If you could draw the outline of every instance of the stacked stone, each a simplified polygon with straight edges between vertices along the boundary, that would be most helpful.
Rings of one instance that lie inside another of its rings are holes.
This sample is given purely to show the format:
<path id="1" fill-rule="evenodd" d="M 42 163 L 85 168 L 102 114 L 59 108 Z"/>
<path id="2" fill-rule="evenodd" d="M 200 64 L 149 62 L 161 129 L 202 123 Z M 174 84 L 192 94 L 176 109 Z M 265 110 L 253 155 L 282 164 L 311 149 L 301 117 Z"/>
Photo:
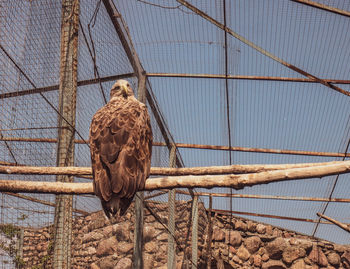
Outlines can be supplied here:
<path id="1" fill-rule="evenodd" d="M 350 247 L 342 246 L 325 241 L 317 241 L 306 236 L 289 231 L 243 219 L 234 218 L 230 224 L 229 217 L 223 216 L 218 217 L 214 219 L 213 240 L 213 250 L 212 254 L 213 258 L 217 264 L 222 263 L 228 265 L 232 268 L 261 268 L 266 269 L 279 268 L 308 269 L 325 268 L 329 269 L 338 268 L 350 268 Z"/>
<path id="2" fill-rule="evenodd" d="M 216 214 L 212 219 L 213 227 L 211 253 L 213 268 L 250 268 L 260 268 L 267 269 L 278 268 L 309 269 L 326 268 L 330 269 L 335 268 L 345 269 L 350 267 L 350 246 L 337 245 L 326 241 L 317 241 L 305 235 L 298 234 L 294 232 L 240 218 Z M 104 217 L 103 212 L 97 212 L 87 216 L 76 218 L 73 225 L 72 268 L 108 269 L 131 268 L 133 248 L 134 224 L 133 207 L 117 222 L 112 223 Z M 144 236 L 144 268 L 167 268 L 168 233 L 165 227 L 145 209 Z M 38 230 L 26 229 L 24 233 L 23 260 L 25 264 L 24 268 L 51 268 L 50 251 L 53 243 L 51 226 Z M 191 202 L 179 201 L 176 204 L 176 226 L 175 239 L 178 244 L 176 250 L 176 268 L 180 268 L 191 260 Z M 208 257 L 205 249 L 208 242 L 208 219 L 204 206 L 200 202 L 199 207 L 198 232 L 198 268 L 204 268 Z M 164 224 L 168 223 L 168 208 L 166 203 L 150 203 L 150 205 Z"/>
<path id="3" fill-rule="evenodd" d="M 23 257 L 22 259 L 25 264 L 25 268 L 33 268 L 37 267 L 40 268 L 40 266 L 44 265 L 50 268 L 51 264 L 51 255 L 50 251 L 52 247 L 52 242 L 51 238 L 52 230 L 52 226 L 47 227 L 40 229 L 30 229 L 28 228 L 24 230 L 23 239 Z"/>

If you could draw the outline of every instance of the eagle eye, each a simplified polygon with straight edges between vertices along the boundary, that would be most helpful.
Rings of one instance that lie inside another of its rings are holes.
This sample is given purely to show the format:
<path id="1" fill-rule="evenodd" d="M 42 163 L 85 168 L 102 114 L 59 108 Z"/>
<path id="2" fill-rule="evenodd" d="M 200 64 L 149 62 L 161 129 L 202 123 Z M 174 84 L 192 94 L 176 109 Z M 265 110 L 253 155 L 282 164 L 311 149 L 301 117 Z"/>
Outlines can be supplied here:
<path id="1" fill-rule="evenodd" d="M 119 90 L 120 88 L 120 86 L 116 86 L 116 89 Z"/>
<path id="2" fill-rule="evenodd" d="M 131 85 L 127 84 L 127 88 L 128 87 Z"/>

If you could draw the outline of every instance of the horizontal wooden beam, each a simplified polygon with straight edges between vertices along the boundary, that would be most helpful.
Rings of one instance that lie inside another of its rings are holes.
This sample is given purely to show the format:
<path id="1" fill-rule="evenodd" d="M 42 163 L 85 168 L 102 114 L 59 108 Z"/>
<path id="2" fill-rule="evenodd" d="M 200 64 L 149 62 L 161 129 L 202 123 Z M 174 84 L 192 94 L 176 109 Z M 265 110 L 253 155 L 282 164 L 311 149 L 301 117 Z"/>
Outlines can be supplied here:
<path id="1" fill-rule="evenodd" d="M 167 77 L 168 78 L 198 78 L 219 79 L 242 80 L 252 80 L 273 81 L 292 82 L 311 83 L 319 83 L 313 79 L 307 78 L 278 77 L 274 76 L 262 76 L 240 75 L 234 75 L 214 74 L 196 74 L 176 73 L 146 73 L 146 77 L 161 78 Z M 350 84 L 350 80 L 332 79 L 322 79 L 328 83 L 343 84 Z"/>
<path id="2" fill-rule="evenodd" d="M 202 188 L 229 187 L 238 190 L 250 186 L 264 184 L 268 184 L 274 182 L 312 178 L 316 178 L 346 173 L 350 173 L 350 161 L 345 161 L 341 163 L 310 167 L 287 169 L 248 174 L 236 175 L 224 175 L 186 176 L 149 178 L 146 182 L 144 190 L 154 190 L 180 188 Z M 11 180 L 0 180 L 0 191 L 13 192 L 27 192 L 44 193 L 67 194 L 93 194 L 93 189 L 92 183 L 76 183 L 50 182 Z"/>
<path id="3" fill-rule="evenodd" d="M 345 10 L 340 9 L 323 4 L 314 1 L 306 0 L 291 0 L 294 2 L 300 3 L 306 5 L 323 10 L 334 13 L 340 15 L 348 17 L 350 17 L 350 12 Z"/>
<path id="4" fill-rule="evenodd" d="M 234 214 L 239 215 L 243 215 L 257 217 L 269 218 L 287 220 L 291 221 L 295 221 L 308 222 L 315 223 L 319 222 L 317 220 L 301 218 L 292 217 L 282 216 L 273 215 L 269 214 L 255 213 L 249 212 L 235 211 L 223 210 L 213 209 L 212 212 L 218 213 L 224 215 L 230 215 Z M 329 222 L 321 221 L 322 224 L 331 224 L 333 223 Z"/>
<path id="5" fill-rule="evenodd" d="M 283 170 L 287 169 L 325 166 L 339 164 L 344 164 L 344 161 L 335 161 L 333 162 L 311 163 L 289 164 L 245 165 L 216 166 L 204 167 L 179 168 L 157 167 L 151 167 L 151 175 L 161 176 L 162 175 L 173 176 L 196 175 L 210 175 L 233 174 L 243 174 L 265 172 L 275 170 Z M 92 177 L 92 171 L 91 167 L 49 167 L 27 166 L 20 166 L 0 165 L 0 174 L 16 174 L 39 175 L 60 175 L 81 176 Z"/>
<path id="6" fill-rule="evenodd" d="M 275 149 L 260 148 L 246 147 L 234 147 L 215 145 L 194 144 L 182 143 L 177 143 L 174 145 L 178 148 L 204 149 L 213 150 L 233 151 L 242 152 L 265 153 L 272 154 L 300 155 L 307 156 L 333 157 L 338 157 L 342 158 L 346 157 L 350 157 L 350 153 L 326 152 L 306 151 L 302 150 Z M 23 142 L 46 143 L 57 143 L 57 138 L 42 138 L 8 137 L 1 137 L 0 141 L 11 142 Z M 153 142 L 153 146 L 167 146 L 167 144 L 163 142 Z M 74 142 L 76 144 L 84 144 L 87 143 L 83 140 L 76 139 Z"/>
<path id="7" fill-rule="evenodd" d="M 50 86 L 40 87 L 26 90 L 11 92 L 4 93 L 0 94 L 0 99 L 4 99 L 14 97 L 22 96 L 41 93 L 58 90 L 59 89 L 59 85 L 52 85 Z M 119 79 L 132 77 L 135 76 L 134 73 L 126 73 L 128 74 L 115 75 L 111 76 L 101 77 L 100 79 L 96 78 L 87 80 L 78 81 L 77 84 L 79 86 L 84 86 L 89 85 L 96 84 L 100 82 L 103 83 L 103 82 L 114 81 Z"/>
<path id="8" fill-rule="evenodd" d="M 240 194 L 234 193 L 235 194 L 226 193 L 222 193 L 202 192 L 196 192 L 195 195 L 202 196 L 223 197 L 230 198 L 261 199 L 282 200 L 304 201 L 325 202 L 333 202 L 350 203 L 350 199 L 342 198 L 333 198 L 309 197 L 305 197 L 287 196 L 265 195 L 244 194 Z M 176 193 L 187 195 L 189 195 L 190 194 L 186 191 L 180 190 L 176 190 Z"/>

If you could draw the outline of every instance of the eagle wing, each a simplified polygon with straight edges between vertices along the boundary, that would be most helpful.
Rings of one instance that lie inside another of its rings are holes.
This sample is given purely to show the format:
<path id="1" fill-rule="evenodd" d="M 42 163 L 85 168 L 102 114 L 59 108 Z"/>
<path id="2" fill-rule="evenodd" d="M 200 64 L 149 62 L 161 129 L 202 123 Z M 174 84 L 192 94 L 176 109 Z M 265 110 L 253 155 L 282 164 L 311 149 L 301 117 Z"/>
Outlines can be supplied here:
<path id="1" fill-rule="evenodd" d="M 110 102 L 96 113 L 92 120 L 90 131 L 90 145 L 95 194 L 100 198 L 106 214 L 109 216 L 108 212 L 115 214 L 115 210 L 107 208 L 108 202 L 115 198 L 120 199 L 120 203 L 118 202 L 120 209 L 120 215 L 123 215 L 126 210 L 129 206 L 136 191 L 144 188 L 145 182 L 150 173 L 152 142 L 152 131 L 149 116 L 145 105 L 133 98 L 129 99 L 124 102 Z"/>

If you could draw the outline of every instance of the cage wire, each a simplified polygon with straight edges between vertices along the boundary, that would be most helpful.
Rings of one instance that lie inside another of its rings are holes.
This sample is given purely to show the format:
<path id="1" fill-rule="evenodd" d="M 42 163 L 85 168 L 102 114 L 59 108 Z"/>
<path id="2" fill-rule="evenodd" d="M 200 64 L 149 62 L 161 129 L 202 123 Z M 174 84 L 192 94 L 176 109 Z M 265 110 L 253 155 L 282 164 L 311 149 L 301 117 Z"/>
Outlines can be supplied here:
<path id="1" fill-rule="evenodd" d="M 176 78 L 149 76 L 146 85 L 150 98 L 147 102 L 150 114 L 154 140 L 163 146 L 153 146 L 152 167 L 170 167 L 170 147 L 176 142 L 209 145 L 226 145 L 260 148 L 306 150 L 317 152 L 349 153 L 350 125 L 349 98 L 317 83 L 291 81 L 246 79 Z M 0 163 L 7 165 L 56 166 L 58 124 L 58 92 L 60 60 L 61 2 L 50 0 L 34 1 L 1 1 L 0 17 Z M 138 1 L 120 0 L 114 2 L 121 14 L 120 22 L 129 26 L 130 36 L 123 30 L 127 40 L 131 38 L 144 69 L 149 73 L 168 73 L 254 76 L 259 77 L 286 77 L 299 79 L 303 76 L 258 52 L 248 45 L 225 33 L 219 28 L 175 1 Z M 346 48 L 350 42 L 349 35 L 350 24 L 347 17 L 287 1 L 188 1 L 194 6 L 249 40 L 284 60 L 320 78 L 348 79 L 350 56 Z M 86 142 L 92 116 L 109 99 L 109 91 L 115 80 L 112 76 L 123 75 L 137 90 L 137 81 L 133 68 L 103 4 L 97 0 L 87 0 L 80 3 L 78 46 L 78 82 L 76 107 L 75 166 L 90 167 L 90 152 Z M 15 246 L 21 240 L 19 231 L 49 227 L 53 225 L 55 196 L 48 194 L 14 194 L 0 193 L 0 268 L 14 268 L 16 252 Z M 213 197 L 213 208 L 230 211 L 234 210 L 238 216 L 247 217 L 244 212 L 284 216 L 286 211 L 290 216 L 317 220 L 315 213 L 321 211 L 349 224 L 348 204 L 295 201 L 261 202 L 261 199 Z M 206 166 L 235 164 L 260 164 L 323 162 L 347 159 L 341 157 L 302 155 L 271 154 L 254 152 L 232 152 L 206 149 L 176 148 L 177 166 Z M 233 193 L 239 195 L 266 195 L 338 197 L 348 197 L 348 175 L 326 177 L 321 181 L 315 179 L 250 187 Z M 349 237 L 329 225 L 299 222 L 255 216 L 248 217 L 254 220 L 294 230 L 340 243 L 348 243 Z M 156 213 L 162 211 L 169 200 L 168 192 L 164 191 L 145 192 L 146 203 L 153 209 L 156 219 L 168 229 L 169 215 Z M 100 210 L 100 201 L 91 195 L 73 195 L 73 218 Z M 193 199 L 188 189 L 179 189 L 175 196 L 175 236 L 184 231 L 177 224 L 184 206 L 190 213 Z M 56 181 L 56 176 L 2 175 L 3 179 L 43 181 Z M 321 1 L 338 8 L 350 11 L 350 4 L 345 1 Z M 191 245 L 191 241 L 185 239 L 176 243 L 176 255 Z M 231 193 L 229 188 L 215 188 L 211 190 L 195 189 L 200 193 Z M 208 195 L 202 195 L 200 203 L 207 207 L 209 203 Z M 75 177 L 74 182 L 90 182 L 91 179 Z M 192 255 L 185 255 L 182 262 L 190 262 Z M 336 84 L 348 91 L 350 84 Z"/>

